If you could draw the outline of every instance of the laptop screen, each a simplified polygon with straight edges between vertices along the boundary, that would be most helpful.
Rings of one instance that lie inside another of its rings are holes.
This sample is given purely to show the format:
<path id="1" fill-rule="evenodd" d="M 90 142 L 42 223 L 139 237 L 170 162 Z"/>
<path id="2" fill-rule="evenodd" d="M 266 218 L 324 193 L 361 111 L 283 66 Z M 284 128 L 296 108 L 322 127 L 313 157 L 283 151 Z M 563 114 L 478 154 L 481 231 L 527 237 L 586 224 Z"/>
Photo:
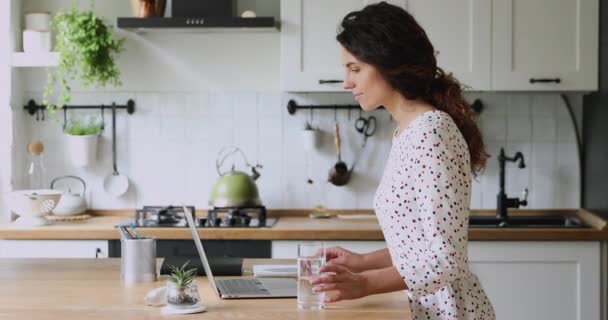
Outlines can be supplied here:
<path id="1" fill-rule="evenodd" d="M 203 247 L 199 236 L 197 230 L 196 226 L 193 219 L 193 214 L 183 205 L 183 209 L 191 232 L 204 269 L 207 276 L 209 282 L 212 288 L 219 297 L 220 295 L 218 289 L 214 281 L 212 273 Z"/>

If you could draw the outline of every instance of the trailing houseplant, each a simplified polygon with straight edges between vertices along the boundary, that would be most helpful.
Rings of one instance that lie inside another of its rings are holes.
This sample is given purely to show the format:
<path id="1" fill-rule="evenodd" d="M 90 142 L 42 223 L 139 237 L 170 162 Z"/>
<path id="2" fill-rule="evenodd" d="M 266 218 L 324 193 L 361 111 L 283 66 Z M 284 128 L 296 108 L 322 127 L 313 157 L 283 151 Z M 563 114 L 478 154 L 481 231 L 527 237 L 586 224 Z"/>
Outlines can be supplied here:
<path id="1" fill-rule="evenodd" d="M 69 154 L 72 164 L 83 167 L 91 165 L 97 159 L 97 148 L 99 136 L 103 128 L 103 125 L 99 117 L 78 117 L 70 119 L 64 130 L 66 138 L 67 153 Z"/>
<path id="2" fill-rule="evenodd" d="M 55 36 L 55 51 L 59 51 L 59 59 L 57 67 L 52 71 L 48 75 L 44 93 L 43 102 L 52 113 L 71 101 L 71 91 L 70 82 L 75 81 L 86 87 L 96 85 L 104 88 L 108 83 L 114 86 L 121 85 L 119 68 L 115 65 L 115 59 L 124 49 L 124 38 L 115 38 L 111 27 L 93 12 L 94 1 L 91 1 L 90 11 L 80 12 L 74 2 L 67 12 L 59 12 L 53 19 L 52 26 Z M 48 99 L 56 93 L 56 100 L 53 104 Z M 57 84 L 59 92 L 53 92 Z"/>
<path id="3" fill-rule="evenodd" d="M 190 261 L 187 261 L 182 267 L 171 266 L 172 272 L 167 283 L 167 302 L 172 305 L 180 307 L 185 307 L 195 305 L 199 300 L 196 283 L 193 281 L 196 274 L 196 268 L 185 269 Z"/>

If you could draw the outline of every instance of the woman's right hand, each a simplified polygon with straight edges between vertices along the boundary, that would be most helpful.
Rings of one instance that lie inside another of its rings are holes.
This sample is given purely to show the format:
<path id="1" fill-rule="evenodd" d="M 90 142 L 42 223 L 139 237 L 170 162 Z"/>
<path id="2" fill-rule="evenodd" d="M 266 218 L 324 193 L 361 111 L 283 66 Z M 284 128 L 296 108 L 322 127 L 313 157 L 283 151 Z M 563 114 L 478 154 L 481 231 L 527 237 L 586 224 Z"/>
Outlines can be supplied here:
<path id="1" fill-rule="evenodd" d="M 343 266 L 354 272 L 361 272 L 366 270 L 364 255 L 353 252 L 340 247 L 332 247 L 326 249 L 326 262 L 331 262 L 331 263 Z"/>

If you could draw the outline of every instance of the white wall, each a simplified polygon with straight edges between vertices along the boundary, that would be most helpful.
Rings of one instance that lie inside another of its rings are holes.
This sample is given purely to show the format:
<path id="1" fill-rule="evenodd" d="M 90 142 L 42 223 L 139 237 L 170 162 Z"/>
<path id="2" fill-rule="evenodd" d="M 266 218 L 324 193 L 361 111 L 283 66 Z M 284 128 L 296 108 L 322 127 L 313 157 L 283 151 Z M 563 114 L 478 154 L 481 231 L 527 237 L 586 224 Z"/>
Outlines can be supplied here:
<path id="1" fill-rule="evenodd" d="M 132 115 L 118 112 L 118 169 L 129 176 L 134 185 L 127 196 L 117 199 L 108 197 L 101 191 L 101 180 L 111 171 L 110 136 L 110 116 L 106 113 L 108 129 L 104 132 L 97 165 L 87 169 L 72 167 L 66 160 L 60 125 L 51 121 L 37 122 L 31 117 L 22 115 L 15 125 L 19 136 L 44 140 L 49 179 L 66 174 L 75 174 L 84 178 L 90 186 L 92 208 L 130 208 L 147 204 L 165 204 L 178 201 L 192 203 L 198 207 L 206 207 L 210 188 L 217 177 L 215 166 L 216 153 L 222 145 L 233 144 L 243 147 L 249 159 L 264 164 L 259 186 L 263 202 L 270 208 L 308 208 L 319 204 L 334 208 L 369 208 L 390 147 L 390 137 L 395 125 L 384 111 L 373 112 L 380 119 L 380 130 L 369 141 L 351 183 L 345 187 L 336 187 L 325 182 L 328 170 L 336 160 L 331 135 L 334 119 L 334 111 L 315 111 L 314 124 L 323 130 L 323 146 L 315 152 L 305 152 L 300 148 L 298 138 L 308 113 L 300 111 L 294 116 L 287 114 L 285 107 L 287 100 L 294 98 L 301 104 L 354 104 L 349 94 L 288 94 L 279 92 L 279 33 L 158 33 L 142 36 L 120 32 L 128 38 L 126 51 L 119 60 L 125 85 L 121 88 L 102 90 L 75 88 L 74 104 L 124 103 L 131 98 L 136 101 L 136 112 Z M 469 100 L 480 97 L 487 107 L 478 121 L 492 157 L 485 172 L 473 184 L 472 208 L 494 208 L 498 188 L 497 151 L 504 145 L 508 154 L 523 151 L 528 167 L 522 171 L 509 163 L 507 171 L 507 192 L 514 197 L 526 186 L 530 189 L 530 208 L 579 208 L 580 174 L 574 130 L 558 94 L 528 93 L 518 94 L 468 93 Z M 350 164 L 358 152 L 362 141 L 352 128 L 358 113 L 342 111 L 337 114 L 343 135 L 343 159 Z M 24 94 L 21 101 L 14 101 L 15 113 L 30 97 L 40 101 L 46 73 L 40 69 L 19 69 Z M 127 2 L 97 1 L 98 9 L 110 18 L 129 14 Z M 43 7 L 54 9 L 68 1 L 48 1 Z M 43 1 L 25 1 L 27 9 L 38 8 Z M 15 149 L 17 160 L 25 162 L 25 149 Z M 24 177 L 25 171 L 12 171 L 16 177 Z M 316 181 L 312 186 L 306 182 L 309 177 Z"/>

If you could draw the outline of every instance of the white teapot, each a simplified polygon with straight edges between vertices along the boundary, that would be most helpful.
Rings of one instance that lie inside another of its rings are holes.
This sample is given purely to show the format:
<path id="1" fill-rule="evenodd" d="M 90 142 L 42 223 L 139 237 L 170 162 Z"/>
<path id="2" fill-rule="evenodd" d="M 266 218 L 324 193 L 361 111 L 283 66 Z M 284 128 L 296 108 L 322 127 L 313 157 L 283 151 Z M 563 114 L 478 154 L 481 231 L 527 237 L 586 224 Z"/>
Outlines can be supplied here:
<path id="1" fill-rule="evenodd" d="M 82 189 L 81 193 L 75 193 L 70 190 L 72 189 L 68 187 L 68 190 L 63 192 L 59 202 L 53 210 L 54 215 L 62 216 L 75 215 L 83 213 L 87 210 L 87 205 L 84 196 L 86 193 L 86 185 L 84 181 L 80 178 L 76 176 L 67 175 L 69 176 L 58 177 L 54 179 L 51 183 L 51 189 L 53 189 L 56 182 L 61 180 L 68 179 L 74 179 L 80 181 L 82 185 Z"/>

